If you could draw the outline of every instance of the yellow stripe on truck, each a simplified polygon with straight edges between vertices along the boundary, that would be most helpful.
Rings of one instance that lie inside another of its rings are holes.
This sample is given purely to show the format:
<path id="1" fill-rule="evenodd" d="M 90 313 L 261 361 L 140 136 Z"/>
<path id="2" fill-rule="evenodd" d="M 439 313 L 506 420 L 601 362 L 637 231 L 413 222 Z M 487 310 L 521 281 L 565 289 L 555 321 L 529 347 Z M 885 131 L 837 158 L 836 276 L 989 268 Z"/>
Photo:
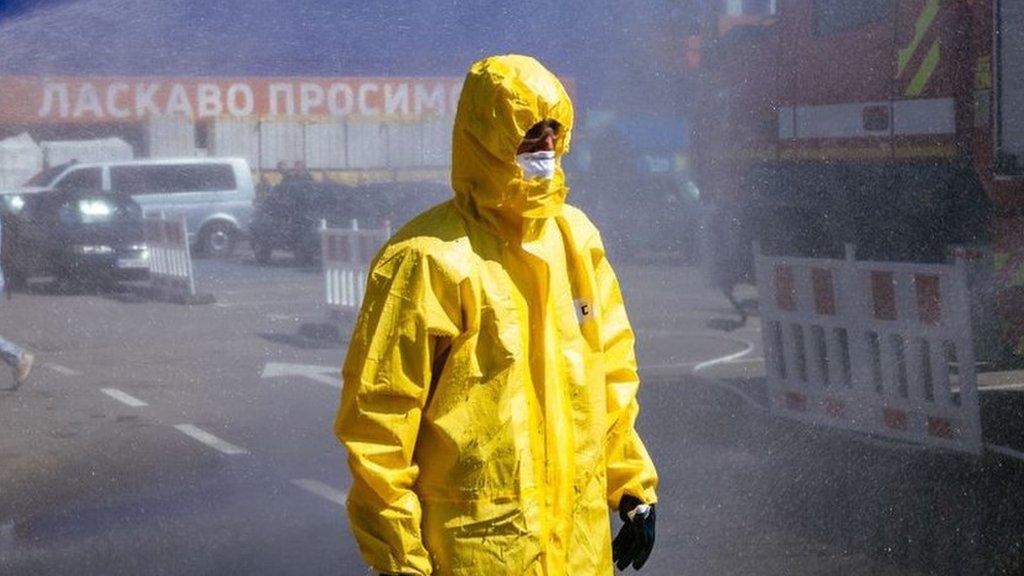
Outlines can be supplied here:
<path id="1" fill-rule="evenodd" d="M 898 61 L 897 78 L 899 78 L 903 73 L 936 17 L 939 10 L 940 4 L 939 0 L 928 0 L 917 20 L 915 24 L 915 34 L 909 45 L 898 51 Z"/>
<path id="2" fill-rule="evenodd" d="M 934 73 L 939 64 L 941 53 L 940 41 L 937 38 L 932 44 L 921 66 L 912 79 L 905 92 L 906 96 L 916 97 L 921 95 Z"/>

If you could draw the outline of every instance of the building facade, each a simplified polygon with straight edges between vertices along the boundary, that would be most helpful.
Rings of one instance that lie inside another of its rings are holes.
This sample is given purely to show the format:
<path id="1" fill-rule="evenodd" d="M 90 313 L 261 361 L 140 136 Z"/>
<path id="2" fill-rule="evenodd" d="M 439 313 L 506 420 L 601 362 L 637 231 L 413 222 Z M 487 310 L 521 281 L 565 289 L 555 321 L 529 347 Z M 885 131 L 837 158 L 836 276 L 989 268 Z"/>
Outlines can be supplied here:
<path id="1" fill-rule="evenodd" d="M 0 137 L 7 138 L 27 134 L 37 142 L 119 138 L 130 146 L 134 156 L 155 158 L 209 156 L 246 158 L 255 173 L 272 184 L 283 170 L 305 169 L 335 180 L 445 179 L 450 161 L 451 128 L 461 86 L 461 78 L 289 77 L 184 78 L 164 77 L 15 77 L 0 77 Z"/>

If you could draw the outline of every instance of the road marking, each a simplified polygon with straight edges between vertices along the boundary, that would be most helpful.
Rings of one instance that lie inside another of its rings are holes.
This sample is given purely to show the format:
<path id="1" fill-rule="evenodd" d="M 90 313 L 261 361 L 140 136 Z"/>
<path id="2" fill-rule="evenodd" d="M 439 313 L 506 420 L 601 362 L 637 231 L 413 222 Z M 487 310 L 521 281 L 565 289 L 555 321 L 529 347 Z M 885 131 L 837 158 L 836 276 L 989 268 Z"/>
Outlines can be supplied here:
<path id="1" fill-rule="evenodd" d="M 1010 382 L 1008 383 L 977 384 L 977 388 L 979 392 L 1015 392 L 1024 391 L 1024 382 Z M 949 390 L 955 394 L 959 394 L 962 388 L 958 385 L 952 385 Z"/>
<path id="2" fill-rule="evenodd" d="M 1015 449 L 1004 446 L 987 443 L 983 446 L 989 450 L 996 453 L 1022 461 L 1024 461 L 1024 453 Z"/>
<path id="3" fill-rule="evenodd" d="M 750 353 L 754 350 L 755 346 L 751 341 L 737 338 L 738 341 L 742 341 L 745 346 L 743 350 L 699 363 L 693 368 L 693 372 L 696 373 L 715 365 L 732 362 L 736 361 Z"/>
<path id="4" fill-rule="evenodd" d="M 324 384 L 337 388 L 341 388 L 341 381 L 339 371 L 337 367 L 281 363 L 270 362 L 266 364 L 261 374 L 262 379 L 270 378 L 294 376 L 300 376 Z"/>
<path id="5" fill-rule="evenodd" d="M 765 363 L 765 357 L 754 357 L 752 358 L 744 358 L 732 360 L 726 363 L 732 365 L 739 364 L 744 364 Z"/>
<path id="6" fill-rule="evenodd" d="M 223 440 L 191 424 L 181 424 L 173 426 L 178 430 L 196 440 L 225 454 L 230 455 L 248 454 L 248 451 Z"/>
<path id="7" fill-rule="evenodd" d="M 65 376 L 76 376 L 81 375 L 81 372 L 75 370 L 64 366 L 52 363 L 44 363 L 43 366 L 47 368 Z"/>
<path id="8" fill-rule="evenodd" d="M 651 364 L 641 365 L 638 370 L 642 373 L 651 373 L 657 371 L 662 371 L 688 369 L 697 367 L 707 363 L 707 361 L 691 361 L 690 362 L 663 364 Z M 764 357 L 754 357 L 752 358 L 739 358 L 728 360 L 723 360 L 716 362 L 719 364 L 726 364 L 730 365 L 760 363 L 765 363 Z M 1024 388 L 1024 384 L 1021 384 L 1022 388 Z M 704 369 L 709 366 L 703 366 Z"/>
<path id="9" fill-rule="evenodd" d="M 294 479 L 291 483 L 313 494 L 319 496 L 343 507 L 346 505 L 346 500 L 347 494 L 319 481 L 308 479 Z"/>
<path id="10" fill-rule="evenodd" d="M 978 384 L 978 391 L 1019 391 L 1024 390 L 1024 383 L 1004 383 L 1000 384 L 984 385 Z M 954 386 L 952 391 L 959 392 L 959 386 Z"/>
<path id="11" fill-rule="evenodd" d="M 701 362 L 691 361 L 689 362 L 661 364 L 646 364 L 638 366 L 641 373 L 650 373 L 656 371 L 664 371 L 673 370 L 690 369 Z"/>
<path id="12" fill-rule="evenodd" d="M 132 396 L 120 390 L 113 388 L 105 388 L 100 390 L 111 397 L 131 407 L 135 408 L 148 406 L 147 403 Z"/>
<path id="13" fill-rule="evenodd" d="M 702 338 L 708 338 L 732 343 L 741 346 L 741 351 L 704 361 L 699 360 L 675 363 L 640 365 L 639 371 L 646 374 L 646 378 L 666 376 L 660 372 L 668 372 L 676 370 L 688 370 L 695 373 L 715 365 L 730 363 L 763 362 L 763 358 L 740 359 L 754 350 L 754 343 L 746 338 L 738 337 L 735 332 L 727 334 L 719 332 L 667 329 L 656 328 L 652 329 L 642 329 L 638 331 L 638 335 L 677 336 L 692 336 Z M 759 328 L 754 331 L 760 332 Z"/>

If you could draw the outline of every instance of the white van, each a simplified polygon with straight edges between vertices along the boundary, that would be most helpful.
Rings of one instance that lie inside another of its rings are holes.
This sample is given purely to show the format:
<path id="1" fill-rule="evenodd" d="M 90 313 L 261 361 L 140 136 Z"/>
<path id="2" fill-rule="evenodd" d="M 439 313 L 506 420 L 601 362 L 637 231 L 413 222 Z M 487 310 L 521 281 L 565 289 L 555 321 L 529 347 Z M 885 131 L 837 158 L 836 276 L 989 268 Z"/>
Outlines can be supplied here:
<path id="1" fill-rule="evenodd" d="M 232 253 L 236 243 L 248 230 L 252 215 L 255 192 L 251 173 L 246 159 L 226 158 L 188 158 L 175 159 L 132 160 L 82 163 L 71 162 L 50 168 L 34 176 L 19 193 L 29 193 L 46 189 L 75 190 L 97 190 L 130 194 L 146 213 L 162 212 L 169 217 L 185 215 L 190 239 L 198 252 L 212 256 L 222 256 Z"/>

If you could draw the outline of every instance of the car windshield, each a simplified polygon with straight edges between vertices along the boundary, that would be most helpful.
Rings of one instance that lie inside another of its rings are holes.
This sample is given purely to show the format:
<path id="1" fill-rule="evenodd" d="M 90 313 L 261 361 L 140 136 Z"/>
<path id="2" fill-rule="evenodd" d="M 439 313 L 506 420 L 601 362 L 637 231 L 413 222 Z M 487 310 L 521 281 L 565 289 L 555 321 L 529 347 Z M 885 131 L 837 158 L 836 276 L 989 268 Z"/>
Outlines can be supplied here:
<path id="1" fill-rule="evenodd" d="M 386 0 L 0 0 L 0 576 L 640 575 L 645 576 L 1024 575 L 1024 0 Z"/>
<path id="2" fill-rule="evenodd" d="M 57 177 L 65 171 L 73 162 L 57 165 L 41 171 L 33 176 L 25 182 L 24 186 L 43 187 L 49 187 Z"/>

